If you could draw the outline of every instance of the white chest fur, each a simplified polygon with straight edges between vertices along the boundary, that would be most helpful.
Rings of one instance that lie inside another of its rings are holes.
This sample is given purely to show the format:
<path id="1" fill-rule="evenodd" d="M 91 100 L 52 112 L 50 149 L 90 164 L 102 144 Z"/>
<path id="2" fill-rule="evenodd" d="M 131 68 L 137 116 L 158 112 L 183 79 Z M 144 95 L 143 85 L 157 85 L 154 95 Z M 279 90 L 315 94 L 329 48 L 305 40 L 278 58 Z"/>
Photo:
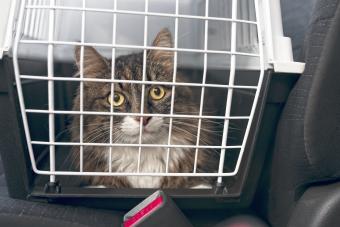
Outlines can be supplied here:
<path id="1" fill-rule="evenodd" d="M 143 147 L 142 150 L 140 162 L 140 173 L 158 173 L 165 172 L 166 168 L 167 152 L 167 148 L 149 148 Z M 138 148 L 134 147 L 124 147 L 118 148 L 112 148 L 112 168 L 118 172 L 122 172 L 129 173 L 137 172 L 138 164 Z M 162 177 L 148 176 L 128 176 L 127 178 L 131 185 L 135 188 L 156 188 L 160 187 Z M 169 170 L 180 161 L 185 151 L 179 148 L 180 149 L 172 149 L 170 153 L 169 162 Z"/>

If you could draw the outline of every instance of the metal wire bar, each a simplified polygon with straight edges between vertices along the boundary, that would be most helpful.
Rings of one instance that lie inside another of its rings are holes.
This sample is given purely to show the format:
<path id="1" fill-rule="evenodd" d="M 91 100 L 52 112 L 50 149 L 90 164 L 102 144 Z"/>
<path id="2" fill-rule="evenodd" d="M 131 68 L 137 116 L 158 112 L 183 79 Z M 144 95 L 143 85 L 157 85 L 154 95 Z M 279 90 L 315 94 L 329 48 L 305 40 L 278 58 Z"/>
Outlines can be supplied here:
<path id="1" fill-rule="evenodd" d="M 81 11 L 81 42 L 83 43 L 85 40 L 85 27 L 86 23 L 85 18 L 85 11 Z M 80 53 L 80 79 L 84 78 L 84 46 L 81 46 Z M 83 111 L 84 103 L 84 85 L 83 81 L 80 81 L 80 111 Z M 83 114 L 80 114 L 80 128 L 79 126 L 80 133 L 79 140 L 80 138 L 80 143 L 83 143 L 83 138 L 84 138 L 83 134 L 84 116 Z M 83 159 L 84 161 L 83 154 L 83 146 L 79 146 L 80 158 L 80 172 L 83 172 Z M 84 10 L 86 7 L 86 1 L 82 0 L 82 5 Z"/>
<path id="2" fill-rule="evenodd" d="M 115 76 L 115 61 L 116 49 L 114 48 L 112 48 L 111 59 L 111 79 L 114 80 Z M 116 29 L 117 15 L 115 12 L 113 15 L 113 19 L 112 44 L 115 45 L 116 41 Z M 109 139 L 111 145 L 113 142 L 113 115 L 110 115 L 110 128 Z M 108 165 L 109 167 L 109 172 L 112 172 L 112 146 L 110 146 L 109 149 L 109 161 Z M 111 82 L 110 87 L 111 97 L 114 97 L 114 84 L 112 83 Z M 119 0 L 114 0 L 114 10 L 118 9 L 117 8 L 117 1 Z M 110 112 L 113 113 L 114 111 L 113 105 L 110 105 Z"/>
<path id="3" fill-rule="evenodd" d="M 50 112 L 49 115 L 49 141 L 54 142 L 55 140 L 55 115 L 50 111 L 54 111 L 54 81 L 49 79 L 48 84 L 48 108 Z M 49 44 L 48 47 L 47 65 L 48 77 L 53 79 L 54 75 L 54 71 L 53 48 L 54 48 L 53 44 Z M 49 29 L 48 38 L 50 42 L 54 40 L 54 36 L 55 10 L 54 9 L 50 9 L 49 14 Z M 51 144 L 50 147 L 50 171 L 55 171 L 55 146 Z M 55 182 L 55 175 L 50 175 L 50 182 Z M 55 0 L 50 0 L 50 6 L 54 6 L 55 4 Z"/>
<path id="4" fill-rule="evenodd" d="M 249 120 L 247 126 L 243 139 L 242 145 L 235 168 L 234 173 L 236 174 L 239 170 L 241 162 L 242 159 L 244 154 L 245 148 L 250 131 L 251 125 L 252 122 L 254 117 L 256 108 L 260 94 L 261 90 L 261 86 L 263 82 L 264 74 L 265 63 L 264 58 L 264 52 L 262 44 L 263 42 L 263 38 L 261 32 L 262 26 L 261 28 L 260 22 L 257 26 L 258 36 L 259 50 L 260 56 L 261 54 L 260 61 L 260 69 L 261 67 L 260 74 L 258 84 L 258 88 L 256 92 L 252 106 L 252 107 Z M 254 0 L 255 6 L 256 21 L 257 20 L 259 20 L 260 14 L 259 4 L 258 0 Z"/>
<path id="5" fill-rule="evenodd" d="M 217 149 L 221 148 L 230 149 L 237 149 L 241 148 L 241 145 L 237 146 L 218 146 L 198 145 L 187 145 L 169 144 L 171 145 L 165 144 L 141 144 L 135 143 L 137 144 L 121 143 L 111 143 L 113 144 L 105 143 L 90 143 L 82 142 L 84 143 L 74 142 L 59 142 L 39 141 L 31 141 L 32 144 L 41 145 L 45 145 L 66 146 L 80 146 L 78 145 L 87 146 L 97 146 L 106 147 L 110 146 L 117 147 L 154 147 L 169 148 L 167 147 L 174 148 L 190 148 L 211 149 Z"/>
<path id="6" fill-rule="evenodd" d="M 142 82 L 146 82 L 146 72 L 147 54 L 147 50 L 145 49 L 143 49 L 143 67 L 142 78 Z M 143 44 L 145 48 L 147 45 L 147 41 L 148 21 L 148 17 L 146 14 L 144 17 L 144 36 Z M 144 112 L 144 105 L 145 99 L 144 101 L 145 91 L 145 84 L 143 83 L 142 86 L 141 98 L 140 107 L 140 113 L 143 114 Z M 143 117 L 145 116 L 140 116 L 139 127 L 139 144 L 143 143 L 142 142 L 143 130 Z M 140 172 L 140 168 L 141 158 L 142 147 L 138 147 L 138 153 L 137 168 L 137 172 Z M 148 10 L 148 0 L 145 0 L 145 12 L 149 11 Z"/>
<path id="7" fill-rule="evenodd" d="M 207 19 L 213 21 L 219 21 L 232 22 L 252 24 L 257 24 L 257 22 L 256 21 L 237 19 L 228 18 L 216 17 L 203 16 L 189 15 L 180 14 L 176 15 L 167 13 L 163 13 L 149 12 L 145 11 L 145 12 L 140 11 L 120 10 L 101 9 L 97 8 L 86 8 L 86 11 L 92 12 L 105 13 L 112 13 L 134 15 L 156 16 L 163 17 L 175 18 L 175 17 L 183 19 L 188 19 L 205 20 Z M 53 9 L 61 10 L 82 11 L 82 8 L 78 7 L 56 6 L 54 6 Z M 27 5 L 26 8 L 29 9 L 49 9 L 52 7 L 47 6 L 43 6 Z"/>
<path id="8" fill-rule="evenodd" d="M 13 62 L 15 78 L 20 108 L 23 124 L 25 136 L 27 143 L 28 150 L 31 163 L 33 171 L 37 173 L 39 171 L 37 168 L 34 154 L 32 144 L 30 143 L 31 139 L 28 122 L 27 116 L 25 110 L 25 105 L 22 85 L 20 79 L 19 75 L 20 75 L 19 65 L 18 58 L 18 47 L 20 39 L 22 34 L 22 30 L 25 8 L 26 0 L 22 0 L 21 3 L 19 10 L 17 28 L 18 32 L 16 32 L 14 40 L 13 51 Z M 27 21 L 27 17 L 26 19 L 25 24 Z"/>
<path id="9" fill-rule="evenodd" d="M 229 83 L 227 84 L 232 85 L 234 84 L 235 77 L 236 63 L 236 57 L 235 55 L 231 55 L 230 64 Z M 231 108 L 232 105 L 233 89 L 229 87 L 228 91 L 226 103 L 225 116 L 230 116 Z M 236 23 L 232 22 L 231 27 L 231 51 L 236 51 L 236 31 Z M 222 140 L 222 146 L 227 144 L 227 141 L 229 129 L 229 119 L 225 119 Z M 218 172 L 223 174 L 225 155 L 225 149 L 222 149 L 221 152 L 220 156 Z M 237 18 L 237 5 L 238 1 L 236 0 L 232 0 L 232 18 Z M 217 179 L 218 183 L 222 183 L 222 176 Z"/>
<path id="10" fill-rule="evenodd" d="M 175 82 L 151 81 L 130 80 L 114 79 L 101 79 L 87 78 L 65 77 L 55 77 L 51 78 L 44 76 L 24 75 L 20 75 L 21 79 L 42 80 L 66 81 L 78 81 L 91 82 L 112 83 L 142 84 L 149 85 L 155 85 L 176 86 L 201 87 L 222 88 L 246 89 L 253 90 L 257 90 L 258 86 L 251 86 L 235 85 L 213 84 L 190 83 L 179 82 Z"/>
<path id="11" fill-rule="evenodd" d="M 141 172 L 137 173 L 137 172 L 86 172 L 79 173 L 81 172 L 63 171 L 49 171 L 37 170 L 35 171 L 37 174 L 44 175 L 49 175 L 80 176 L 142 176 L 163 177 L 167 176 L 190 177 L 222 177 L 235 176 L 235 172 L 226 172 L 221 174 L 219 173 L 164 173 L 158 172 L 160 173 L 152 172 L 148 173 L 148 172 L 143 173 Z"/>
<path id="12" fill-rule="evenodd" d="M 78 111 L 56 110 L 51 111 L 49 110 L 27 109 L 24 111 L 28 113 L 45 114 L 58 114 L 77 115 L 81 114 L 86 115 L 90 115 L 111 116 L 109 115 L 118 116 L 128 116 L 143 117 L 148 116 L 146 117 L 151 117 L 180 118 L 185 118 L 198 119 L 202 118 L 207 119 L 230 119 L 241 120 L 245 120 L 249 119 L 249 116 L 204 116 L 180 114 L 158 114 L 146 113 L 140 114 L 142 113 L 118 112 L 109 113 L 111 112 L 86 111 L 82 111 L 82 112 Z"/>
<path id="13" fill-rule="evenodd" d="M 174 56 L 173 73 L 173 83 L 176 83 L 177 71 L 177 60 L 178 56 L 177 52 L 174 52 Z M 178 17 L 176 17 L 175 20 L 175 25 L 174 44 L 174 48 L 177 48 L 178 44 Z M 172 92 L 170 108 L 170 114 L 174 115 L 173 114 L 174 107 L 175 93 L 175 86 L 172 86 Z M 169 122 L 168 141 L 168 145 L 172 144 L 171 143 L 172 132 L 173 122 L 173 118 L 170 118 Z M 171 150 L 170 147 L 167 148 L 166 161 L 166 168 L 165 170 L 168 174 L 169 168 L 170 150 Z M 178 0 L 176 0 L 175 10 L 175 14 L 178 15 L 179 11 L 179 4 Z"/>
<path id="14" fill-rule="evenodd" d="M 111 44 L 101 43 L 90 43 L 88 42 L 84 43 L 68 41 L 58 41 L 38 40 L 34 40 L 22 39 L 18 42 L 25 44 L 43 44 L 48 45 L 46 44 L 63 45 L 79 46 L 83 45 L 85 46 L 102 47 L 112 48 L 114 47 L 118 48 L 133 49 L 142 50 L 140 49 L 153 50 L 175 51 L 179 52 L 196 53 L 221 54 L 230 55 L 232 54 L 242 56 L 256 57 L 260 57 L 260 55 L 259 54 L 243 52 L 236 51 L 234 52 L 230 51 L 214 50 L 202 50 L 198 49 L 182 48 L 174 48 L 160 47 L 148 46 L 132 45 L 114 44 L 116 45 Z"/>
<path id="15" fill-rule="evenodd" d="M 205 20 L 204 29 L 204 50 L 207 50 L 208 48 L 208 27 L 209 25 L 208 20 Z M 205 91 L 205 87 L 203 86 L 201 88 L 200 104 L 199 111 L 199 116 L 202 116 L 203 112 L 204 99 Z M 207 53 L 204 53 L 204 65 L 203 72 L 202 85 L 204 85 L 206 82 L 207 70 L 207 57 L 208 59 Z M 199 118 L 198 121 L 197 134 L 196 145 L 199 145 L 201 129 L 202 118 Z M 195 153 L 194 163 L 194 167 L 193 172 L 196 173 L 197 169 L 198 149 L 199 148 L 196 148 Z M 209 11 L 209 0 L 205 0 L 205 16 L 208 17 Z"/>

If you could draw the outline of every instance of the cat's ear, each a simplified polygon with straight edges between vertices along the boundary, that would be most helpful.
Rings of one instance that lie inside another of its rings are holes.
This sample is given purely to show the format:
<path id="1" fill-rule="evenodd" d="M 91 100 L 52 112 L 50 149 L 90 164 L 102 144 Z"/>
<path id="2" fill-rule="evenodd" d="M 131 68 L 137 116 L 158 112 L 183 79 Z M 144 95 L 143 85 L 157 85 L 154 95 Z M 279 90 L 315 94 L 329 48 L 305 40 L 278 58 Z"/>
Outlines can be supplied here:
<path id="1" fill-rule="evenodd" d="M 154 40 L 152 45 L 158 47 L 166 47 L 171 48 L 172 46 L 172 37 L 171 33 L 167 28 L 163 28 L 157 35 Z"/>
<path id="2" fill-rule="evenodd" d="M 173 58 L 174 54 L 173 51 L 163 50 L 151 50 L 149 53 L 150 60 L 160 62 L 163 66 L 168 67 L 172 67 L 173 65 Z M 154 40 L 152 44 L 152 46 L 159 47 L 173 48 L 172 40 L 172 36 L 171 33 L 167 28 L 163 28 L 157 35 Z"/>
<path id="3" fill-rule="evenodd" d="M 86 77 L 98 77 L 103 75 L 109 71 L 109 63 L 106 58 L 105 58 L 97 52 L 95 48 L 89 46 L 85 46 L 84 49 L 83 70 L 85 78 Z M 78 70 L 79 71 L 80 71 L 81 57 L 81 48 L 82 47 L 78 46 L 75 49 L 75 59 Z"/>

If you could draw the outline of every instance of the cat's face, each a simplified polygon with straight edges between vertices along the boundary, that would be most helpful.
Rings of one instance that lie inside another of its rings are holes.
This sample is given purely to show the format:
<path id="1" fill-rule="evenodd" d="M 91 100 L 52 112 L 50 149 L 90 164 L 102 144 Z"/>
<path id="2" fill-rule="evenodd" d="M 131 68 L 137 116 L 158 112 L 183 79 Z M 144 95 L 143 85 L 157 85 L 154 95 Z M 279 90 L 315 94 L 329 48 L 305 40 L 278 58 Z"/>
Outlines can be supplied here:
<path id="1" fill-rule="evenodd" d="M 140 113 L 143 108 L 143 113 L 162 114 L 170 114 L 172 91 L 172 86 L 150 85 L 144 85 L 144 101 L 143 107 L 141 97 L 143 86 L 140 84 L 126 83 L 115 83 L 113 95 L 111 92 L 111 83 L 88 82 L 84 82 L 84 111 L 97 111 L 110 112 L 111 106 L 114 112 Z M 136 116 L 113 116 L 112 129 L 112 136 L 113 142 L 130 143 L 138 143 L 140 130 L 140 121 L 142 121 L 143 136 L 142 141 L 148 143 L 156 143 L 167 141 L 168 133 L 169 118 L 157 117 L 146 117 L 141 118 Z M 145 80 L 150 81 L 172 81 L 173 71 L 173 52 L 169 51 L 153 50 L 149 50 L 147 53 Z M 142 80 L 143 76 L 143 53 L 138 53 L 119 57 L 115 61 L 114 78 L 124 80 Z M 84 47 L 84 77 L 111 79 L 111 62 L 102 57 L 93 47 Z M 97 115 L 84 115 L 84 141 L 91 142 L 107 142 L 110 134 L 110 117 Z M 179 113 L 192 112 L 192 106 L 187 104 L 192 97 L 190 89 L 182 87 L 183 88 L 176 89 L 176 104 L 173 111 Z M 172 40 L 170 32 L 164 28 L 156 37 L 152 46 L 163 47 L 172 47 Z M 74 102 L 74 109 L 78 110 L 80 102 L 79 90 Z M 79 68 L 80 66 L 80 48 L 76 48 L 76 61 Z"/>

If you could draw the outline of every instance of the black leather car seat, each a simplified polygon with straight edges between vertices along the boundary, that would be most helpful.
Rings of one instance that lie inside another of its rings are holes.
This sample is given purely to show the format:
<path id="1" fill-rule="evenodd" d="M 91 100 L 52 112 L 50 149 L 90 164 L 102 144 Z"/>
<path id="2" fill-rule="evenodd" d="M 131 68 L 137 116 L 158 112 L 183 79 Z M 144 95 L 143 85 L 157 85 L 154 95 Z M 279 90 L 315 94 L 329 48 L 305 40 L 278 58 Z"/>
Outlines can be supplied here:
<path id="1" fill-rule="evenodd" d="M 340 192 L 340 187 L 336 182 L 340 181 L 340 5 L 339 0 L 319 0 L 316 4 L 305 42 L 305 55 L 306 69 L 292 91 L 282 114 L 277 133 L 268 189 L 267 213 L 270 223 L 275 227 L 297 226 L 304 227 L 331 227 L 340 226 L 340 211 L 336 210 L 340 202 L 337 196 Z M 314 212 L 318 209 L 327 206 L 330 212 Z M 325 187 L 324 191 L 330 193 L 324 193 L 320 187 Z M 313 196 L 319 200 L 312 201 Z M 328 213 L 335 212 L 333 216 Z M 339 193 L 334 193 L 335 189 Z M 324 194 L 324 198 L 319 197 Z M 330 194 L 335 195 L 330 198 Z M 336 202 L 330 203 L 332 200 Z"/>

